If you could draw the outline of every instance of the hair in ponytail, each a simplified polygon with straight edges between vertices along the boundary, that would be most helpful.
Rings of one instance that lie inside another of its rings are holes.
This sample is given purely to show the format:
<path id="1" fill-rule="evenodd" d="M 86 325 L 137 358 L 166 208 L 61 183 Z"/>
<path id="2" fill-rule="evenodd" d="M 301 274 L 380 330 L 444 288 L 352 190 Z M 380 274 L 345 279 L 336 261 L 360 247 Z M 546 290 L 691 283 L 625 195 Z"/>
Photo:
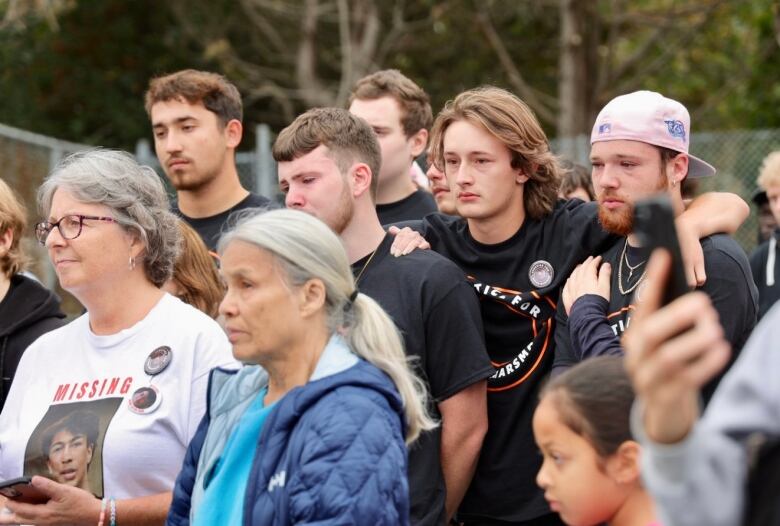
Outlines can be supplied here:
<path id="1" fill-rule="evenodd" d="M 404 352 L 401 336 L 391 319 L 374 300 L 363 294 L 354 295 L 355 283 L 346 254 L 339 238 L 322 221 L 302 212 L 286 209 L 266 212 L 249 217 L 239 222 L 233 230 L 222 236 L 219 245 L 220 253 L 232 240 L 240 240 L 254 245 L 272 254 L 278 262 L 289 285 L 297 288 L 311 279 L 320 279 L 325 286 L 327 319 L 330 331 L 342 334 L 353 352 L 386 373 L 391 379 L 400 393 L 404 408 L 407 426 L 406 443 L 414 441 L 422 431 L 432 429 L 437 425 L 428 412 L 428 395 L 424 383 L 414 373 Z"/>
<path id="2" fill-rule="evenodd" d="M 407 421 L 407 444 L 416 439 L 421 431 L 432 429 L 437 425 L 427 411 L 428 394 L 425 384 L 412 370 L 409 358 L 404 354 L 402 337 L 393 322 L 381 307 L 371 298 L 364 294 L 358 294 L 353 304 L 346 314 L 352 314 L 352 318 L 345 327 L 347 340 L 351 349 L 366 360 L 385 372 L 393 381 L 400 393 L 404 402 Z"/>

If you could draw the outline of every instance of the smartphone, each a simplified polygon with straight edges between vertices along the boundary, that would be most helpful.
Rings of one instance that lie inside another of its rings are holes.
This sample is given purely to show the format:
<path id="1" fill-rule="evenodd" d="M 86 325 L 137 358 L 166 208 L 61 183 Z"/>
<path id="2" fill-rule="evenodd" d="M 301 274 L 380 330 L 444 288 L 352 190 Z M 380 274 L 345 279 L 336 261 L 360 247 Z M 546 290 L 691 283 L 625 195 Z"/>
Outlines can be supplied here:
<path id="1" fill-rule="evenodd" d="M 45 504 L 50 498 L 41 492 L 31 484 L 31 478 L 27 477 L 18 478 L 0 482 L 0 494 L 10 499 L 21 502 L 32 504 Z"/>
<path id="2" fill-rule="evenodd" d="M 672 260 L 670 272 L 664 290 L 662 304 L 666 305 L 678 297 L 690 291 L 686 278 L 675 225 L 675 217 L 672 204 L 667 194 L 660 194 L 637 202 L 634 209 L 634 232 L 648 257 L 656 248 L 663 248 L 670 253 Z"/>

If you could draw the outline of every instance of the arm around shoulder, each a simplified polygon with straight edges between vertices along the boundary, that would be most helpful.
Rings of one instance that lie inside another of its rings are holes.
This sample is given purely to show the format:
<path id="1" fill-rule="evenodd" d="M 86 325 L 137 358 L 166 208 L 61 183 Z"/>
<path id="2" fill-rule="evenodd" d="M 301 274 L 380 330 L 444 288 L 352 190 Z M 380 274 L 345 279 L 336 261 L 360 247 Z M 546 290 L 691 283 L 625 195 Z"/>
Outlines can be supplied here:
<path id="1" fill-rule="evenodd" d="M 748 217 L 750 213 L 750 207 L 741 197 L 735 194 L 726 192 L 707 192 L 694 199 L 679 218 L 691 224 L 693 229 L 702 237 L 719 233 L 734 234 Z"/>

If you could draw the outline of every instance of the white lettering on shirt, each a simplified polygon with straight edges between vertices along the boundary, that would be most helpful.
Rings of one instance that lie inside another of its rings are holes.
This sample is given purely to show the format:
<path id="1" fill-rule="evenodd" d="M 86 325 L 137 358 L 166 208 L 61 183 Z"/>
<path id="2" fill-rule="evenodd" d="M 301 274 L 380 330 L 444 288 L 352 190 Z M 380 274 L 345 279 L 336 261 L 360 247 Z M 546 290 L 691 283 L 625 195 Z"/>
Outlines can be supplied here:
<path id="1" fill-rule="evenodd" d="M 285 469 L 271 476 L 268 486 L 268 491 L 271 492 L 276 488 L 281 488 L 285 486 L 286 473 Z"/>
<path id="2" fill-rule="evenodd" d="M 500 378 L 518 371 L 527 358 L 529 357 L 531 349 L 533 346 L 533 342 L 531 342 L 515 357 L 497 370 L 491 378 Z"/>

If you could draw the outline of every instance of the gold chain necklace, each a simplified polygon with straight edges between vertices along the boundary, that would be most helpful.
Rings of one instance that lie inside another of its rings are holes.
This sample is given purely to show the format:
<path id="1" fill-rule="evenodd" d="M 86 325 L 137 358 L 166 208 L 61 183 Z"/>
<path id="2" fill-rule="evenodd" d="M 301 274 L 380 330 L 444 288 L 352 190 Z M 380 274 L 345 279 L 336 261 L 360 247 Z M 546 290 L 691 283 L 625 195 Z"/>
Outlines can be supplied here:
<path id="1" fill-rule="evenodd" d="M 357 289 L 357 286 L 360 280 L 368 266 L 377 252 L 379 247 L 377 247 L 371 254 L 366 262 L 362 267 L 355 280 L 355 286 Z"/>
<path id="2" fill-rule="evenodd" d="M 626 289 L 623 288 L 623 266 L 624 260 L 629 269 L 628 283 L 630 283 L 634 270 L 645 264 L 646 260 L 639 263 L 632 267 L 628 261 L 627 256 L 627 252 L 628 240 L 626 239 L 619 264 L 618 273 L 618 287 L 621 294 L 626 295 L 634 291 L 643 280 L 648 270 L 645 268 L 636 283 Z"/>

